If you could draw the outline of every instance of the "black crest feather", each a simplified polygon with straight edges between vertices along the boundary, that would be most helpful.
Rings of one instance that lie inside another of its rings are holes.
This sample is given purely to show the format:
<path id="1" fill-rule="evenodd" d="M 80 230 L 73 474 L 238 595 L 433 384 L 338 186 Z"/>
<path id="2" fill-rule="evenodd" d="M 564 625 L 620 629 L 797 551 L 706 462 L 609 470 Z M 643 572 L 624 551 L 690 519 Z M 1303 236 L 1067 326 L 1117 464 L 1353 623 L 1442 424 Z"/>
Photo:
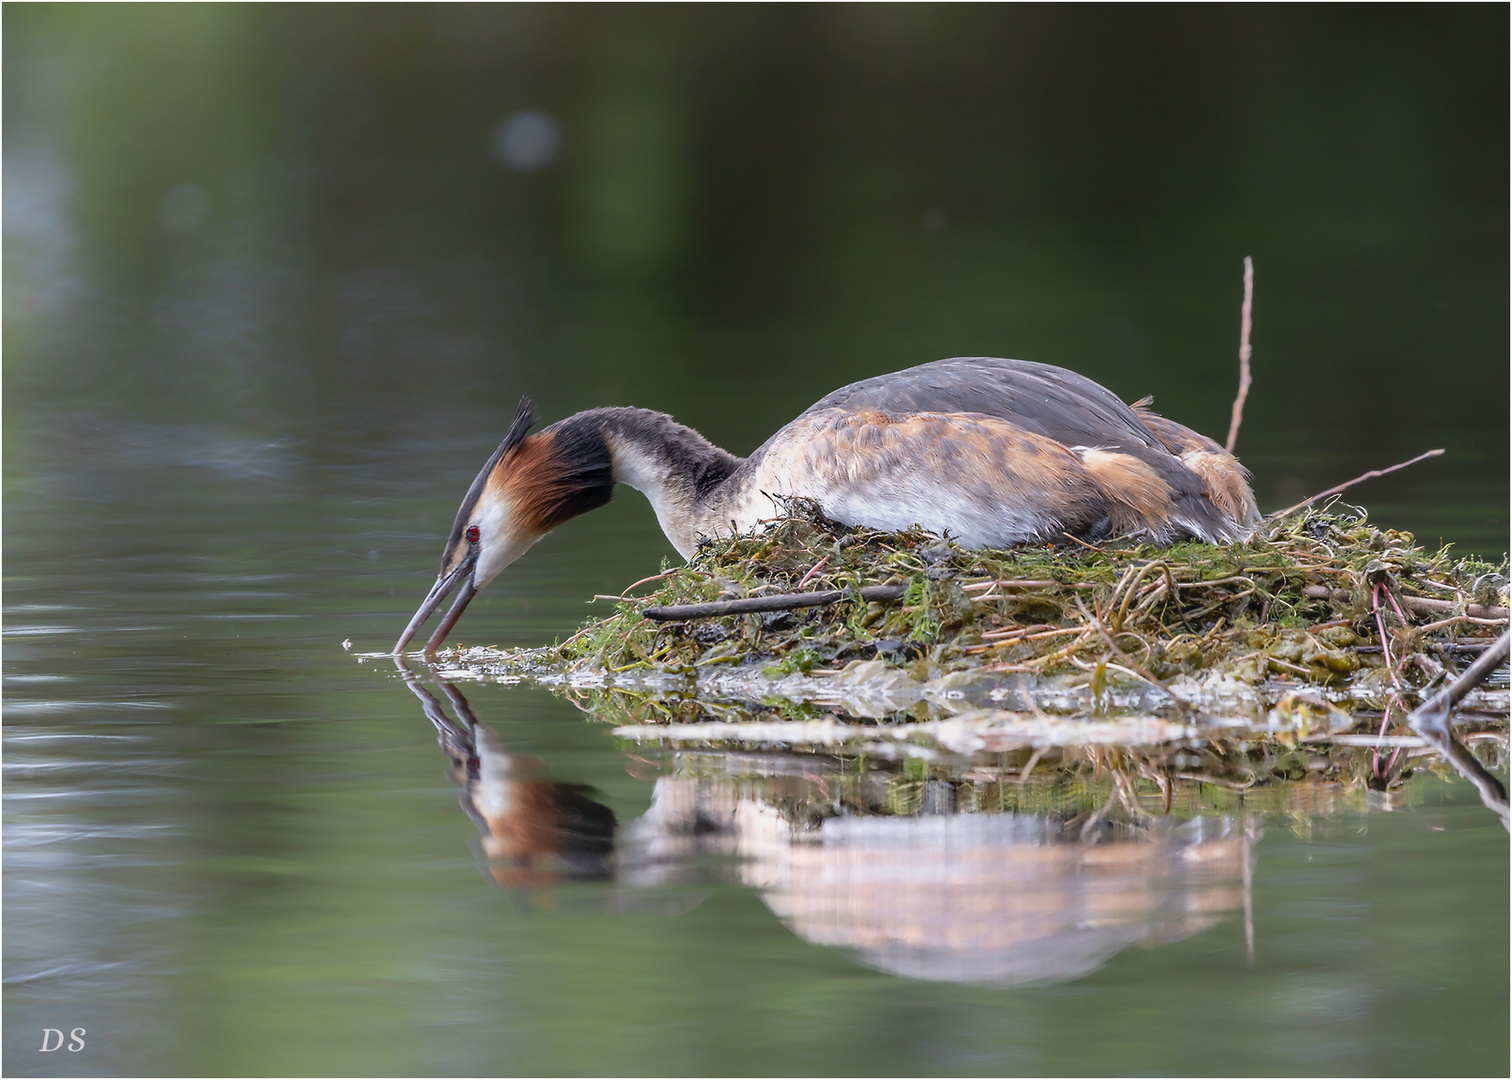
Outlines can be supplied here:
<path id="1" fill-rule="evenodd" d="M 537 416 L 532 403 L 527 396 L 522 396 L 515 415 L 499 447 L 486 467 L 485 472 L 501 458 L 520 444 L 537 421 Z"/>

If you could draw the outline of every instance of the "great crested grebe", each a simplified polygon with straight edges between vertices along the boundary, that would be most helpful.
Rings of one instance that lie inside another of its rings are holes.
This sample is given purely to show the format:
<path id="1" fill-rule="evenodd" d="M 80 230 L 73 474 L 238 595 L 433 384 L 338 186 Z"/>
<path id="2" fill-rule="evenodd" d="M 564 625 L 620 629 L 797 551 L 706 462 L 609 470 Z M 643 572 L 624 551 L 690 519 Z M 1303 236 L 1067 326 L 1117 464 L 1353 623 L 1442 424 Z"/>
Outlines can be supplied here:
<path id="1" fill-rule="evenodd" d="M 1129 536 L 1165 543 L 1189 536 L 1215 543 L 1242 539 L 1260 520 L 1244 467 L 1213 440 L 1121 399 L 1083 375 L 1045 364 L 996 358 L 952 358 L 853 383 L 821 399 L 742 460 L 664 414 L 629 407 L 590 408 L 528 435 L 537 417 L 528 399 L 522 400 L 508 432 L 467 491 L 446 544 L 437 580 L 393 648 L 398 654 L 453 589 L 459 595 L 424 650 L 436 651 L 477 591 L 556 526 L 608 502 L 617 481 L 646 494 L 669 541 L 685 559 L 692 559 L 700 540 L 752 529 L 775 513 L 773 496 L 805 496 L 840 523 L 884 530 L 921 526 L 971 547 L 1004 547 L 1028 541 Z"/>

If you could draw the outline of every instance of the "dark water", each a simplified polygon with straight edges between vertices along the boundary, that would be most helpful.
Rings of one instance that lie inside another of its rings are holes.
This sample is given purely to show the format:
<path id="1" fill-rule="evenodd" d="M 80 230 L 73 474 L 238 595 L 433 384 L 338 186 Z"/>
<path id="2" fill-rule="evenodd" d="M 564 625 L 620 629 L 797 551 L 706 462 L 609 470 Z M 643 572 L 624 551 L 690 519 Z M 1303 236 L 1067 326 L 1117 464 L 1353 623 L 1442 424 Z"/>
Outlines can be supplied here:
<path id="1" fill-rule="evenodd" d="M 621 824 L 612 854 L 590 842 L 568 865 L 497 880 L 437 729 L 396 671 L 352 656 L 388 647 L 424 592 L 457 501 L 525 391 L 548 418 L 607 402 L 665 408 L 739 453 L 840 383 L 942 356 L 987 353 L 1067 364 L 1221 438 L 1233 391 L 1241 256 L 1256 258 L 1256 377 L 1239 444 L 1265 510 L 1438 445 L 1447 456 L 1351 493 L 1380 522 L 1495 559 L 1507 549 L 1507 15 L 1503 8 L 1421 12 L 1227 9 L 1189 13 L 911 8 L 30 8 L 5 10 L 5 1069 L 9 1074 L 1010 1073 L 1506 1073 L 1508 835 L 1465 783 L 1422 773 L 1384 803 L 1339 797 L 1257 811 L 1217 801 L 1177 815 L 1184 830 L 1109 837 L 1110 866 L 1051 842 L 1053 814 L 920 802 L 791 844 L 772 818 L 829 797 L 846 762 L 647 754 L 544 690 L 464 686 L 493 766 L 541 759 L 513 796 L 608 807 Z M 548 539 L 474 602 L 458 637 L 507 645 L 549 642 L 672 554 L 644 503 L 630 494 Z M 46 1029 L 86 1029 L 84 1050 L 40 1052 Z"/>

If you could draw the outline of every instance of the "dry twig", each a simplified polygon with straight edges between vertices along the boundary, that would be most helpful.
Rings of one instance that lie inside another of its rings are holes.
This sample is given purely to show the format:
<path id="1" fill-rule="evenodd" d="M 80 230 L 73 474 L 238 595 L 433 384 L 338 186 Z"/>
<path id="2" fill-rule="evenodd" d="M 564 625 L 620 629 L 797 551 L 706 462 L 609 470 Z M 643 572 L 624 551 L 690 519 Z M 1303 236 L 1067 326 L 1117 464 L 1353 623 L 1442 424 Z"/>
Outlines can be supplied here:
<path id="1" fill-rule="evenodd" d="M 1454 601 L 1403 595 L 1400 599 L 1401 607 L 1416 614 L 1429 616 L 1453 612 L 1456 605 Z M 1464 617 L 1467 621 L 1484 624 L 1496 624 L 1507 621 L 1512 612 L 1506 607 L 1466 604 Z M 1301 594 L 1309 598 L 1347 600 L 1349 594 L 1344 590 L 1334 590 L 1322 585 L 1311 585 L 1302 587 Z"/>
<path id="2" fill-rule="evenodd" d="M 1484 803 L 1501 817 L 1504 825 L 1512 831 L 1512 807 L 1509 803 L 1506 789 L 1453 734 L 1451 709 L 1472 689 L 1509 659 L 1509 634 L 1503 634 L 1460 676 L 1407 716 L 1409 726 L 1432 745 L 1458 771 L 1476 786 Z"/>
<path id="3" fill-rule="evenodd" d="M 1239 352 L 1240 366 L 1240 381 L 1238 393 L 1232 407 L 1231 426 L 1228 433 L 1225 448 L 1229 453 L 1233 452 L 1241 422 L 1245 403 L 1251 384 L 1251 349 L 1250 340 L 1252 324 L 1253 268 L 1252 258 L 1247 255 L 1244 260 L 1244 296 L 1241 309 L 1241 339 Z"/>
<path id="4" fill-rule="evenodd" d="M 832 555 L 827 554 L 812 566 L 799 582 L 797 586 L 797 590 L 802 590 L 808 583 L 831 559 Z"/>
<path id="5" fill-rule="evenodd" d="M 1428 451 L 1409 460 L 1382 470 L 1371 470 L 1353 479 L 1312 496 L 1284 510 L 1275 512 L 1267 516 L 1271 520 L 1278 520 L 1326 496 L 1339 493 L 1357 484 L 1370 479 L 1381 477 L 1432 457 L 1441 456 L 1445 451 L 1441 448 Z"/>
<path id="6" fill-rule="evenodd" d="M 733 614 L 779 611 L 835 604 L 851 595 L 850 590 L 828 590 L 817 592 L 772 595 L 703 603 L 645 608 L 641 613 L 644 617 L 658 621 L 676 621 Z M 893 600 L 903 596 L 909 586 L 903 585 L 879 585 L 864 587 L 858 590 L 860 599 L 868 601 Z"/>

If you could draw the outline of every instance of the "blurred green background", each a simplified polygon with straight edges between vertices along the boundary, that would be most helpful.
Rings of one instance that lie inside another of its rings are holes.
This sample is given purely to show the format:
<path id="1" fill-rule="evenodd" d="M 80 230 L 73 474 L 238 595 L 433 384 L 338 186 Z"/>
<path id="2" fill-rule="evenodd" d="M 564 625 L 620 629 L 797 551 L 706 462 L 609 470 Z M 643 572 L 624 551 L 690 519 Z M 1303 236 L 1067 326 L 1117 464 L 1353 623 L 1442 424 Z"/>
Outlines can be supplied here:
<path id="1" fill-rule="evenodd" d="M 438 477 L 438 507 L 453 502 L 526 391 L 549 419 L 593 404 L 628 403 L 669 410 L 741 454 L 828 390 L 854 379 L 954 354 L 1004 355 L 1071 366 L 1222 439 L 1235 386 L 1241 257 L 1256 258 L 1256 380 L 1239 445 L 1265 510 L 1437 445 L 1449 456 L 1353 494 L 1389 523 L 1497 556 L 1506 548 L 1508 452 L 1508 13 L 1496 7 L 591 6 L 20 5 L 5 12 L 6 398 L 10 416 L 43 401 L 307 440 L 313 450 L 361 440 L 464 438 L 470 450 Z"/>

